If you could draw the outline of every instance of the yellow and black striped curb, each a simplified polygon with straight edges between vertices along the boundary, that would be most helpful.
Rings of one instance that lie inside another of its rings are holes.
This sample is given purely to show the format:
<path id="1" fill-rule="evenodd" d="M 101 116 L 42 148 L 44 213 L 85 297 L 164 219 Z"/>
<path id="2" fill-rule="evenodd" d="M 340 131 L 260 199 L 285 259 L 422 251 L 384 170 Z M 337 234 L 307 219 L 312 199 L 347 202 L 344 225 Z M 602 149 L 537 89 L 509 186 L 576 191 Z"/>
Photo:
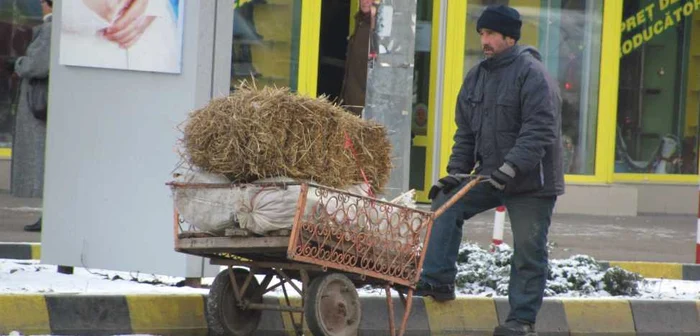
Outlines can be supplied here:
<path id="1" fill-rule="evenodd" d="M 25 260 L 40 259 L 41 253 L 41 243 L 0 243 L 0 259 L 18 259 Z"/>
<path id="2" fill-rule="evenodd" d="M 23 334 L 104 335 L 127 334 L 182 335 L 207 335 L 206 295 L 101 295 L 19 294 L 15 295 L 0 295 L 0 335 L 18 331 Z M 537 326 L 540 335 L 700 335 L 700 301 L 680 300 L 592 299 L 546 298 L 539 315 Z M 430 299 L 414 298 L 406 335 L 490 335 L 497 324 L 503 322 L 509 308 L 506 298 L 488 298 L 467 297 L 446 303 L 438 303 Z M 388 335 L 388 311 L 384 297 L 362 297 L 361 335 Z M 298 324 L 301 317 L 297 312 L 292 317 L 288 312 L 264 311 L 257 335 L 294 335 L 293 319 Z M 394 299 L 397 325 L 401 318 L 403 307 L 399 300 Z M 285 299 L 276 297 L 265 297 L 265 303 L 282 303 Z M 297 298 L 292 304 L 301 304 Z"/>

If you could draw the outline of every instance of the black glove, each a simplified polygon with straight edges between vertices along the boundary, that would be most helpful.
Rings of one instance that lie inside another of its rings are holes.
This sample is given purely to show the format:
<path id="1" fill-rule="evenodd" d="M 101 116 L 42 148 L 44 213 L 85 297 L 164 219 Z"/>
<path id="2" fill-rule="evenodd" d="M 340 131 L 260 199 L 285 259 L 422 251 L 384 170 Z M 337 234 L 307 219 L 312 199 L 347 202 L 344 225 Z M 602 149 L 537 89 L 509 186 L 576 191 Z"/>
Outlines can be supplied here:
<path id="1" fill-rule="evenodd" d="M 506 162 L 501 167 L 496 170 L 492 172 L 490 181 L 489 181 L 494 188 L 501 191 L 505 190 L 508 184 L 510 184 L 514 179 L 516 175 L 516 170 L 513 166 Z"/>
<path id="2" fill-rule="evenodd" d="M 457 186 L 461 184 L 464 179 L 463 177 L 459 177 L 454 175 L 448 175 L 438 180 L 436 184 L 432 186 L 428 194 L 428 199 L 433 199 L 437 196 L 438 192 L 442 190 L 442 192 L 446 194 L 448 193 Z"/>
<path id="3" fill-rule="evenodd" d="M 8 71 L 11 73 L 13 73 L 15 72 L 15 68 L 16 58 L 11 57 L 9 58 L 5 58 L 3 62 L 3 67 Z"/>

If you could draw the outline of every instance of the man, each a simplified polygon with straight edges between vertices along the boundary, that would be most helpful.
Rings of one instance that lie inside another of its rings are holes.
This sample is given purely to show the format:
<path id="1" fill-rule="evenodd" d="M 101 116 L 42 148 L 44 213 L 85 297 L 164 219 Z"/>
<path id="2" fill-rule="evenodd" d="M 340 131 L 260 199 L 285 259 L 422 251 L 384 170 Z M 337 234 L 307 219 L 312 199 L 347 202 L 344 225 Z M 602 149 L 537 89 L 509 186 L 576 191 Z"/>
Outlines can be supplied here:
<path id="1" fill-rule="evenodd" d="M 44 22 L 34 29 L 32 40 L 27 48 L 26 55 L 18 58 L 6 60 L 6 66 L 11 72 L 15 72 L 22 80 L 20 88 L 20 98 L 16 115 L 13 145 L 12 170 L 12 194 L 17 197 L 41 197 L 43 192 L 44 154 L 46 130 L 46 121 L 37 119 L 30 109 L 28 94 L 30 87 L 30 79 L 46 79 L 49 75 L 51 26 L 53 0 L 40 0 Z M 27 231 L 41 231 L 42 221 L 40 217 L 36 223 L 23 227 Z"/>
<path id="2" fill-rule="evenodd" d="M 522 24 L 519 13 L 513 8 L 501 5 L 487 7 L 476 23 L 485 59 L 469 71 L 459 94 L 456 112 L 457 129 L 451 156 L 447 168 L 449 175 L 440 179 L 429 192 L 433 210 L 437 209 L 468 182 L 464 176 L 469 173 L 490 176 L 488 183 L 480 183 L 435 221 L 416 295 L 430 296 L 439 301 L 455 299 L 454 284 L 456 273 L 456 260 L 462 237 L 463 221 L 477 214 L 504 204 L 509 211 L 514 242 L 509 287 L 510 312 L 504 324 L 495 328 L 494 335 L 535 335 L 534 326 L 542 301 L 548 271 L 547 236 L 556 199 L 564 193 L 561 135 L 561 100 L 557 86 L 549 76 L 540 60 L 540 54 L 534 48 L 517 45 Z"/>
<path id="3" fill-rule="evenodd" d="M 374 49 L 371 45 L 371 34 L 373 33 L 374 19 L 376 12 L 376 7 L 374 7 L 374 0 L 361 0 L 359 10 L 355 16 L 355 30 L 348 42 L 347 53 L 345 65 L 345 73 L 340 96 L 343 104 L 347 110 L 356 115 L 360 116 L 364 108 L 367 77 L 367 70 L 369 55 Z"/>

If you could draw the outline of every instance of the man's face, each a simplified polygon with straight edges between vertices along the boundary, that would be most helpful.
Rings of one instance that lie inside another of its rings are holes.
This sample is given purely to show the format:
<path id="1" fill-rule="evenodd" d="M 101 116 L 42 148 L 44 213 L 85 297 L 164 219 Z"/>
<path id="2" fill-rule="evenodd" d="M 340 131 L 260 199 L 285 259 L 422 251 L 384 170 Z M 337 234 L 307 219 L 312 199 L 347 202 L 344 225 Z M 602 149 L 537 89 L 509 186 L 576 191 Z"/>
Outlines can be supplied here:
<path id="1" fill-rule="evenodd" d="M 42 10 L 43 15 L 46 15 L 52 12 L 52 7 L 44 0 L 39 0 L 40 4 L 41 4 Z"/>
<path id="2" fill-rule="evenodd" d="M 364 13 L 369 13 L 373 4 L 374 0 L 361 0 L 360 5 L 360 10 Z"/>
<path id="3" fill-rule="evenodd" d="M 486 28 L 482 28 L 479 32 L 483 51 L 486 58 L 489 58 L 502 52 L 515 44 L 515 40 L 509 37 L 504 37 L 502 34 Z"/>

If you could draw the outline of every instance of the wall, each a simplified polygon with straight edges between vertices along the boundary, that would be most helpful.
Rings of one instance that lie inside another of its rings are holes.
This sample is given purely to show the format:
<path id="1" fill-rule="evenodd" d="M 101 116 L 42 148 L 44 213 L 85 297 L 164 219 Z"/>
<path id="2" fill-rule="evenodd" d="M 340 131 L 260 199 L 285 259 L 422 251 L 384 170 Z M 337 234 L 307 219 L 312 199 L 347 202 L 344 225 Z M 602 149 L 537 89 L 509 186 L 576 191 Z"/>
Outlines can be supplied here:
<path id="1" fill-rule="evenodd" d="M 180 159 L 174 150 L 180 133 L 176 128 L 191 110 L 203 106 L 210 100 L 212 91 L 228 93 L 227 82 L 213 77 L 214 41 L 217 6 L 231 7 L 231 0 L 203 1 L 185 0 L 184 16 L 183 67 L 180 75 L 63 66 L 58 64 L 59 29 L 55 28 L 52 43 L 51 77 L 49 103 L 50 109 L 48 122 L 44 204 L 44 230 L 42 236 L 42 262 L 46 263 L 193 277 L 200 276 L 205 265 L 202 259 L 174 252 L 172 230 L 172 201 L 166 184 Z M 61 6 L 56 6 L 54 28 L 61 24 Z M 225 88 L 212 88 L 213 83 L 221 83 Z"/>

